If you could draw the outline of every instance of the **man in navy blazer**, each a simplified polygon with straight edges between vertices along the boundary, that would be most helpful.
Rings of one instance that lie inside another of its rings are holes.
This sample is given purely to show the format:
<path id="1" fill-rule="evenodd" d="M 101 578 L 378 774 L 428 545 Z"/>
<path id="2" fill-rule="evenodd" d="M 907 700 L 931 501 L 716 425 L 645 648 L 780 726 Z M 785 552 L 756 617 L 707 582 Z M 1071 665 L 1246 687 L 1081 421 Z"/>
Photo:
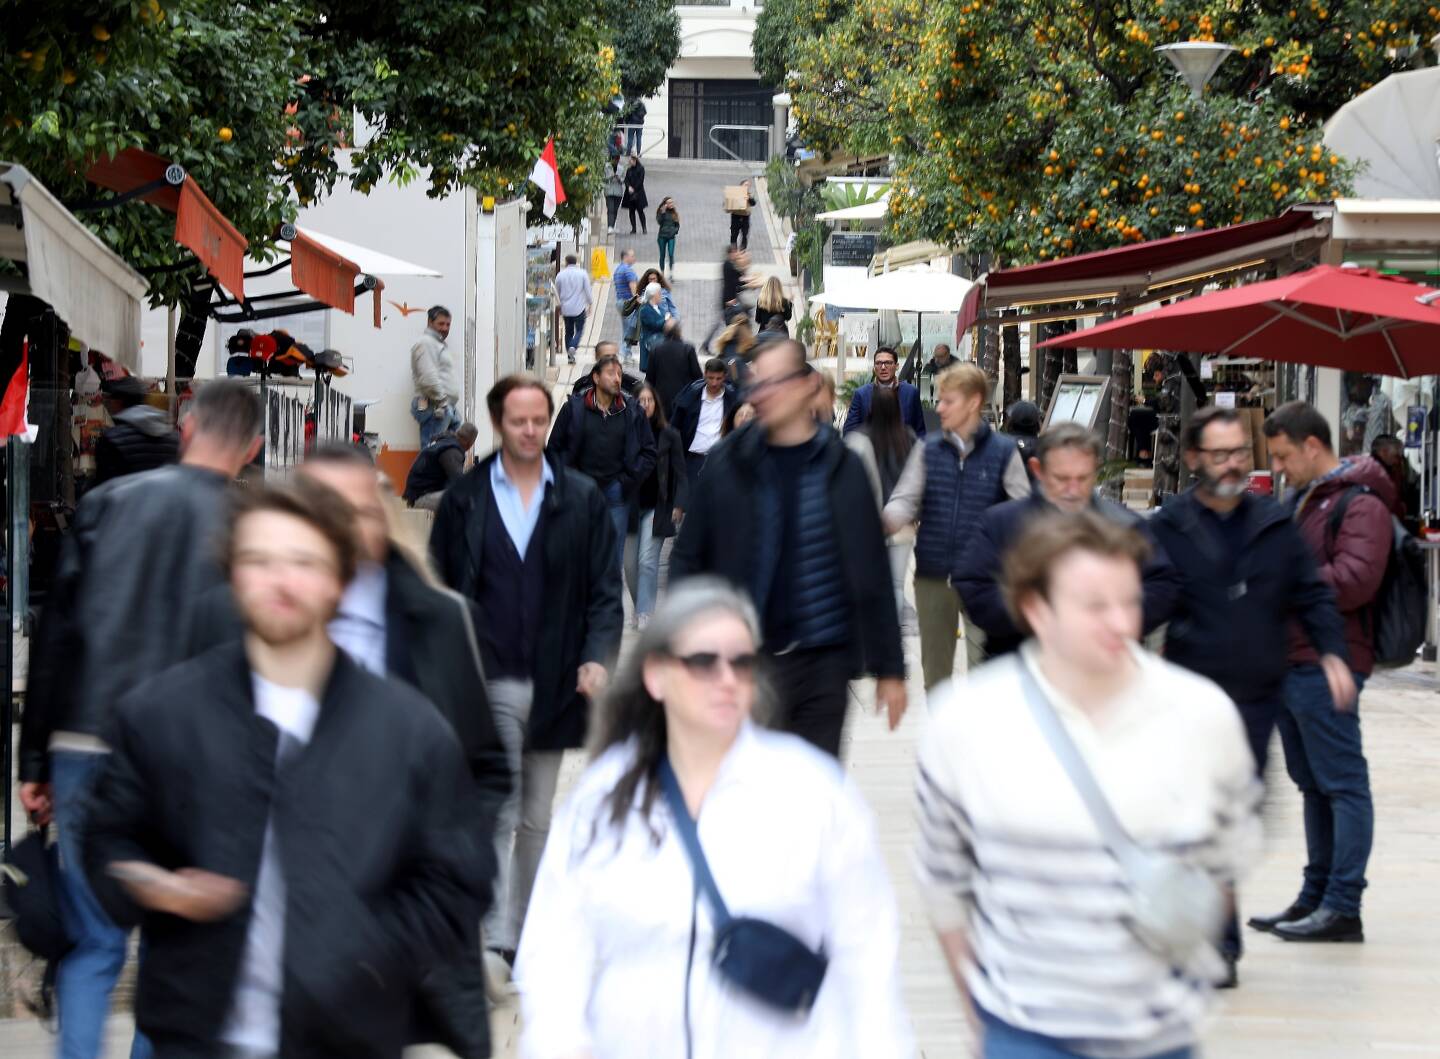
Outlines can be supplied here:
<path id="1" fill-rule="evenodd" d="M 854 395 L 844 423 L 843 433 L 847 434 L 864 425 L 869 419 L 873 392 L 875 387 L 897 388 L 903 421 L 921 438 L 925 437 L 926 427 L 919 392 L 915 385 L 897 381 L 898 358 L 896 352 L 888 347 L 881 347 L 875 352 L 874 363 L 875 381 L 860 387 Z"/>

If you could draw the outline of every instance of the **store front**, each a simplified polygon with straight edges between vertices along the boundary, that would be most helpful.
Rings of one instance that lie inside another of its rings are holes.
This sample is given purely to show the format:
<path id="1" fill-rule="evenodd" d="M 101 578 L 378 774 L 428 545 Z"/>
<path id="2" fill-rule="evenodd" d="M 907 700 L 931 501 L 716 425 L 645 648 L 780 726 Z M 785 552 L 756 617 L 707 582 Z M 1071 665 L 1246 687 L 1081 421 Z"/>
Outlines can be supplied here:
<path id="1" fill-rule="evenodd" d="M 725 160 L 735 156 L 748 161 L 764 161 L 769 155 L 770 128 L 773 122 L 773 89 L 766 87 L 758 80 L 718 79 L 671 79 L 668 86 L 669 126 L 668 158 Z M 714 136 L 733 154 L 728 154 L 711 140 L 710 133 L 717 125 Z M 744 126 L 749 128 L 726 128 L 722 126 Z"/>

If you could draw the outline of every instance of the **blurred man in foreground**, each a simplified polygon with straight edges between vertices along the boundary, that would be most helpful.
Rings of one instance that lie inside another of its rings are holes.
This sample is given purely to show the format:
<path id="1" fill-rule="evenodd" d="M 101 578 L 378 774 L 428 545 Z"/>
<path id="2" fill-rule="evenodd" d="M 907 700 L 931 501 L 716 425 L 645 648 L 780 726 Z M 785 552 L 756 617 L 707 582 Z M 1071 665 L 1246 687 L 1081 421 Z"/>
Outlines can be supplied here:
<path id="1" fill-rule="evenodd" d="M 224 579 L 215 555 L 229 516 L 233 481 L 260 448 L 261 409 L 254 391 L 240 382 L 219 379 L 200 386 L 181 425 L 181 464 L 125 476 L 95 488 L 83 498 L 63 550 L 32 649 L 28 694 L 20 745 L 20 801 L 37 823 L 54 817 L 59 829 L 63 923 L 76 947 L 60 962 L 55 979 L 60 1020 L 59 1040 L 62 1059 L 93 1059 L 100 1054 L 110 994 L 125 962 L 127 932 L 116 927 L 97 903 L 80 869 L 79 837 L 86 797 L 110 747 L 110 727 L 116 702 L 143 682 L 187 657 L 187 635 L 203 595 Z M 138 1037 L 134 1057 L 149 1054 Z"/>
<path id="2" fill-rule="evenodd" d="M 398 1057 L 409 1033 L 410 996 L 427 970 L 453 957 L 472 936 L 484 884 L 478 839 L 467 832 L 457 797 L 465 766 L 453 733 L 424 698 L 404 685 L 372 674 L 334 646 L 327 629 L 359 559 L 351 509 L 335 492 L 302 477 L 292 488 L 252 490 L 241 499 L 224 559 L 246 635 L 168 671 L 126 697 L 117 708 L 113 751 L 96 784 L 86 831 L 85 867 L 98 898 L 117 922 L 143 924 L 144 946 L 135 1017 L 161 1059 L 222 1055 L 261 1059 L 283 1056 Z"/>

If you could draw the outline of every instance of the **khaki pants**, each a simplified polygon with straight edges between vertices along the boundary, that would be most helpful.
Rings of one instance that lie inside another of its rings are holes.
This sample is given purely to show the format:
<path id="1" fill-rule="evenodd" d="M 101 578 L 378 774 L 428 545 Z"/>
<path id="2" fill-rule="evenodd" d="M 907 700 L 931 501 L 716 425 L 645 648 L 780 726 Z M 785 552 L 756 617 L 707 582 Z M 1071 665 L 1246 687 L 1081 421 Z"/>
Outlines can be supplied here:
<path id="1" fill-rule="evenodd" d="M 951 678 L 954 672 L 955 643 L 958 626 L 963 618 L 966 649 L 966 672 L 975 670 L 985 659 L 983 631 L 972 623 L 964 613 L 958 593 L 950 585 L 947 579 L 917 575 L 914 581 L 921 650 L 923 678 L 927 692 L 941 682 Z"/>

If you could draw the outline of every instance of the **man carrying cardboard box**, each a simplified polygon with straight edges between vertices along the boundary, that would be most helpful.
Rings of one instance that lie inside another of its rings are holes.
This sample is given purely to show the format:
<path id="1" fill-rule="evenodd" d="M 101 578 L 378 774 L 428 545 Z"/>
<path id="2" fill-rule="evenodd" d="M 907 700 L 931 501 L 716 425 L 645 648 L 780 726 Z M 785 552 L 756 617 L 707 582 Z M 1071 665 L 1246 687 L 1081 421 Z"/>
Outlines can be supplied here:
<path id="1" fill-rule="evenodd" d="M 739 186 L 725 186 L 724 191 L 724 208 L 731 218 L 730 231 L 730 243 L 742 249 L 748 249 L 748 241 L 751 217 L 751 208 L 756 205 L 751 183 L 747 177 Z"/>

